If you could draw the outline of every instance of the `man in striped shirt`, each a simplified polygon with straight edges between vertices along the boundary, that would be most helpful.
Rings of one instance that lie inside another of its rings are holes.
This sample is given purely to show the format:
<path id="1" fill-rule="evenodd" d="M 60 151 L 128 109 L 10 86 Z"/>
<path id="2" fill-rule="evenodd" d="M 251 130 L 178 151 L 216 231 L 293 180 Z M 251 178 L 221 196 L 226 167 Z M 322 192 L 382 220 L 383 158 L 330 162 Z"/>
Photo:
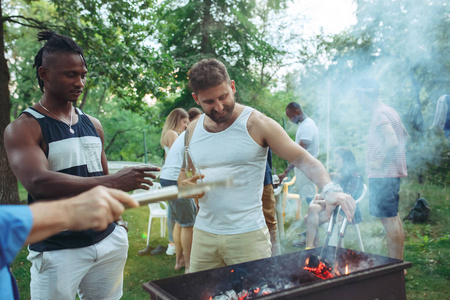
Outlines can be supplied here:
<path id="1" fill-rule="evenodd" d="M 104 146 L 104 130 L 99 120 L 74 107 L 86 84 L 87 66 L 81 47 L 70 38 L 51 31 L 43 31 L 38 34 L 38 41 L 47 41 L 35 57 L 36 76 L 43 95 L 38 102 L 26 110 L 6 128 L 4 135 L 5 146 L 9 162 L 12 170 L 29 194 L 28 199 L 29 204 L 74 196 L 100 185 L 114 188 L 128 192 L 137 189 L 148 189 L 153 184 L 150 178 L 157 178 L 152 172 L 160 169 L 152 167 L 139 167 L 125 168 L 110 176 Z M 123 294 L 123 273 L 128 251 L 128 236 L 124 223 L 111 222 L 105 230 L 62 231 L 43 240 L 30 245 L 27 259 L 32 263 L 30 289 L 32 299 L 75 299 L 77 293 L 80 299 L 120 299 Z"/>
<path id="2" fill-rule="evenodd" d="M 366 161 L 366 165 L 369 181 L 369 186 L 370 214 L 380 218 L 386 232 L 388 250 L 391 257 L 399 259 L 403 259 L 403 255 L 404 233 L 402 223 L 398 213 L 400 178 L 407 176 L 407 172 L 405 152 L 405 145 L 408 134 L 397 112 L 391 107 L 381 102 L 379 98 L 379 85 L 374 79 L 363 79 L 359 81 L 357 89 L 359 100 L 364 108 L 368 109 L 372 114 L 369 130 Z"/>

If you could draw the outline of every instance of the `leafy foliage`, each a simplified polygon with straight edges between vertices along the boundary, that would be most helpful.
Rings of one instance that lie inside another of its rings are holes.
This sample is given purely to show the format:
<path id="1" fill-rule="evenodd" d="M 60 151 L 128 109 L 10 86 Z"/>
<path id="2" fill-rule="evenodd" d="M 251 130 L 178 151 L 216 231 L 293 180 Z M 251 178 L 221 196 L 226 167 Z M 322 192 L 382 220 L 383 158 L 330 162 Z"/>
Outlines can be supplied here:
<path id="1" fill-rule="evenodd" d="M 240 102 L 258 108 L 257 104 L 265 101 L 257 101 L 257 97 L 262 99 L 263 89 L 268 87 L 263 69 L 261 77 L 255 71 L 259 68 L 277 62 L 284 52 L 268 42 L 267 38 L 253 21 L 259 12 L 259 17 L 268 12 L 259 8 L 263 7 L 281 9 L 286 1 L 262 1 L 258 3 L 254 1 L 244 1 L 190 0 L 183 4 L 172 0 L 165 0 L 158 13 L 161 17 L 158 22 L 159 36 L 159 41 L 162 45 L 162 51 L 168 53 L 174 59 L 176 84 L 170 87 L 174 89 L 182 89 L 173 103 L 163 103 L 163 111 L 166 115 L 175 107 L 190 108 L 193 104 L 191 94 L 187 86 L 188 80 L 188 72 L 191 66 L 203 58 L 216 58 L 222 61 L 227 67 L 231 78 L 235 81 L 237 89 L 236 99 Z"/>

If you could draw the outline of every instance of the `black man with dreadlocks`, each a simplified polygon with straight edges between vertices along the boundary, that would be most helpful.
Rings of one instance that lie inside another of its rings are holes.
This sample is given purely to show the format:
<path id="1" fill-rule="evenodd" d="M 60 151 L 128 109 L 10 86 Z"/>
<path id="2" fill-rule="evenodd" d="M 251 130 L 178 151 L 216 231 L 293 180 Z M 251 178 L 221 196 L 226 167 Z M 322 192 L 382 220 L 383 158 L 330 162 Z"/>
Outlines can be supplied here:
<path id="1" fill-rule="evenodd" d="M 36 74 L 43 96 L 36 104 L 26 110 L 5 129 L 4 138 L 9 162 L 13 171 L 28 192 L 28 204 L 38 201 L 49 200 L 77 195 L 95 186 L 100 185 L 128 191 L 136 189 L 147 189 L 152 184 L 148 177 L 155 178 L 150 172 L 160 170 L 156 168 L 144 167 L 125 168 L 114 174 L 109 176 L 106 157 L 103 147 L 104 141 L 103 129 L 100 122 L 74 106 L 83 91 L 88 70 L 82 49 L 70 38 L 48 31 L 38 33 L 38 41 L 47 41 L 35 58 Z M 128 248 L 127 230 L 111 222 L 106 230 L 100 231 L 91 230 L 79 232 L 63 231 L 41 242 L 30 245 L 28 259 L 32 262 L 31 273 L 31 299 L 75 299 L 77 291 L 80 299 L 118 299 L 122 296 L 123 270 L 126 260 Z"/>

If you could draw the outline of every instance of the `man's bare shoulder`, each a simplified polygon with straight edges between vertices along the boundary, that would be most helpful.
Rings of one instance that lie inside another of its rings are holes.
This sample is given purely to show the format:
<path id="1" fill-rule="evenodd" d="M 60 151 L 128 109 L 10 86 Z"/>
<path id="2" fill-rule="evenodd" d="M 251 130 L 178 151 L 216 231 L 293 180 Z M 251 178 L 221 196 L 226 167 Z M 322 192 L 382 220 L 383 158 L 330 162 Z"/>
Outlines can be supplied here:
<path id="1" fill-rule="evenodd" d="M 42 131 L 40 126 L 38 122 L 33 117 L 28 114 L 22 114 L 16 119 L 9 124 L 6 128 L 4 132 L 4 138 L 5 146 L 15 147 L 15 145 L 22 145 L 25 143 L 39 144 L 43 137 Z"/>
<path id="2" fill-rule="evenodd" d="M 84 114 L 89 118 L 96 128 L 101 128 L 102 126 L 100 120 L 84 112 L 82 113 Z"/>
<path id="3" fill-rule="evenodd" d="M 255 109 L 252 113 L 249 119 L 249 124 L 250 126 L 254 126 L 258 128 L 269 126 L 269 127 L 274 125 L 274 123 L 277 123 L 274 120 L 263 113 Z"/>
<path id="4" fill-rule="evenodd" d="M 8 134 L 18 134 L 26 132 L 33 131 L 37 128 L 40 132 L 40 127 L 35 125 L 39 124 L 38 123 L 32 116 L 26 113 L 23 113 L 16 119 L 9 124 L 8 125 L 5 130 L 5 135 Z"/>
<path id="5" fill-rule="evenodd" d="M 278 133 L 281 129 L 277 122 L 276 122 L 271 118 L 260 112 L 256 110 L 254 110 L 249 118 L 247 124 L 247 128 L 249 133 L 256 142 L 262 146 L 267 146 L 268 142 L 271 138 L 271 136 Z"/>

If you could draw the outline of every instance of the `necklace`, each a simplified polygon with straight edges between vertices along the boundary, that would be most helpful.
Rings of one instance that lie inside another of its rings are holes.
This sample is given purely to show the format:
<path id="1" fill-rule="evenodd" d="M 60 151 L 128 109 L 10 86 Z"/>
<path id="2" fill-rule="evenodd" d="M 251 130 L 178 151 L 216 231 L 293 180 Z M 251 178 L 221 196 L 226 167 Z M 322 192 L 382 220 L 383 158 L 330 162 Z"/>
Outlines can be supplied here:
<path id="1" fill-rule="evenodd" d="M 73 115 L 73 111 L 71 108 L 71 113 L 70 124 L 68 123 L 64 120 L 52 113 L 52 112 L 42 105 L 41 100 L 39 100 L 39 103 L 41 107 L 53 116 L 67 125 L 68 125 L 70 134 L 74 134 L 75 133 L 73 129 L 71 128 L 72 124 Z"/>

